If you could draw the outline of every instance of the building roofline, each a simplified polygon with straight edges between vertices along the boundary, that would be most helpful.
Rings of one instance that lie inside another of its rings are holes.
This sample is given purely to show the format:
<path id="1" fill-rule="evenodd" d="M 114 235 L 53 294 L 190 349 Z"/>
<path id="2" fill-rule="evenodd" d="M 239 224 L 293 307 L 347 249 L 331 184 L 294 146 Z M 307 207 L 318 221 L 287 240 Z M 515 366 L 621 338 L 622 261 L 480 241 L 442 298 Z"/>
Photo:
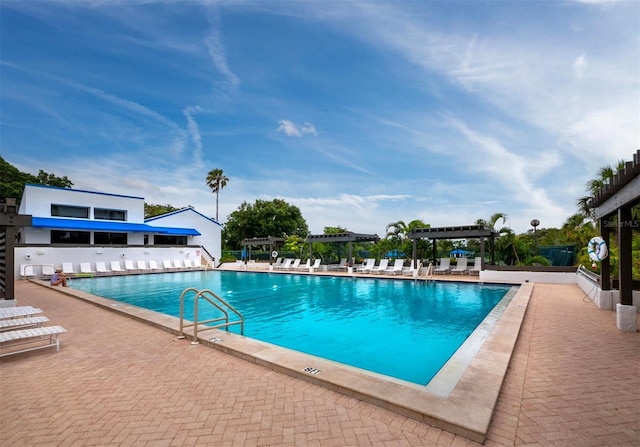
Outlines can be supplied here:
<path id="1" fill-rule="evenodd" d="M 172 215 L 176 215 L 183 212 L 191 211 L 208 220 L 220 226 L 223 226 L 214 219 L 208 217 L 191 207 L 187 207 L 167 213 L 152 217 L 144 219 L 145 222 L 150 222 L 158 219 L 167 217 Z"/>
<path id="2" fill-rule="evenodd" d="M 68 188 L 46 185 L 29 183 L 25 183 L 25 187 L 28 186 L 60 190 L 86 193 L 116 197 L 128 198 L 144 200 L 144 197 L 132 196 L 119 194 L 111 193 L 100 192 L 87 190 Z"/>

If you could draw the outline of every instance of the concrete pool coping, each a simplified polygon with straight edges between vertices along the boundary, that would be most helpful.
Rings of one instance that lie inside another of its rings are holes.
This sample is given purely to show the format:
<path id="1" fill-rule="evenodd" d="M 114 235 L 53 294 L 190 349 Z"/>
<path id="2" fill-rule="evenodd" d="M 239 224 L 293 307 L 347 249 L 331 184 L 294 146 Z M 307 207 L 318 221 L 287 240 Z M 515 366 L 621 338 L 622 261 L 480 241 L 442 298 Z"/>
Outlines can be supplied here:
<path id="1" fill-rule="evenodd" d="M 479 442 L 484 442 L 533 287 L 531 282 L 520 286 L 491 330 L 477 346 L 476 353 L 462 369 L 458 368 L 459 378 L 455 384 L 450 383 L 443 388 L 434 389 L 363 370 L 220 330 L 199 331 L 199 342 L 203 344 L 271 369 L 364 401 L 394 412 Z M 149 324 L 179 336 L 179 319 L 124 303 L 69 288 L 54 288 L 54 290 Z M 31 280 L 45 287 L 52 287 L 42 281 Z"/>

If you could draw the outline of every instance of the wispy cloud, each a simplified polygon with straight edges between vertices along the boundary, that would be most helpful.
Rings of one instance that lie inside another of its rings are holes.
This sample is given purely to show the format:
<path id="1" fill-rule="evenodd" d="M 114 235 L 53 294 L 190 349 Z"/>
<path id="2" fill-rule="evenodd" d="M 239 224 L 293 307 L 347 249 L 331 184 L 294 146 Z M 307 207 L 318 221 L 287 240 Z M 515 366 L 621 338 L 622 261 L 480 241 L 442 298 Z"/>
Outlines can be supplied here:
<path id="1" fill-rule="evenodd" d="M 293 137 L 301 137 L 305 135 L 317 136 L 317 132 L 315 127 L 312 123 L 306 122 L 300 125 L 296 124 L 290 120 L 283 119 L 279 121 L 279 126 L 277 129 L 278 132 L 281 132 L 288 136 Z"/>
<path id="2" fill-rule="evenodd" d="M 229 67 L 226 54 L 226 50 L 223 44 L 220 32 L 221 27 L 219 13 L 213 8 L 208 8 L 207 12 L 207 16 L 210 26 L 208 34 L 204 40 L 207 47 L 210 58 L 216 68 L 225 78 L 228 85 L 231 90 L 235 90 L 240 84 L 240 80 Z"/>
<path id="3" fill-rule="evenodd" d="M 193 163 L 197 166 L 202 166 L 202 142 L 200 133 L 198 125 L 193 116 L 199 112 L 200 108 L 197 106 L 189 106 L 183 109 L 183 113 L 187 121 L 187 127 L 192 141 L 194 145 L 193 158 Z"/>

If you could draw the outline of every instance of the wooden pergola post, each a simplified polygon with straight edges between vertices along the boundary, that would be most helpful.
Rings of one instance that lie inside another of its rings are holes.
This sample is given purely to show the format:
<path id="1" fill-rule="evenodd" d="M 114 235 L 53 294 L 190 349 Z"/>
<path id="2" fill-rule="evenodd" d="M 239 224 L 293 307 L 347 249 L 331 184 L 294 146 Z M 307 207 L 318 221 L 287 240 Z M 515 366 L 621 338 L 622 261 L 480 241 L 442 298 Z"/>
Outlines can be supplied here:
<path id="1" fill-rule="evenodd" d="M 19 215 L 17 212 L 16 200 L 12 198 L 7 198 L 5 203 L 0 204 L 0 291 L 1 297 L 5 300 L 15 300 L 15 255 L 14 251 L 16 242 L 16 229 L 19 227 L 27 227 L 32 225 L 32 215 Z"/>

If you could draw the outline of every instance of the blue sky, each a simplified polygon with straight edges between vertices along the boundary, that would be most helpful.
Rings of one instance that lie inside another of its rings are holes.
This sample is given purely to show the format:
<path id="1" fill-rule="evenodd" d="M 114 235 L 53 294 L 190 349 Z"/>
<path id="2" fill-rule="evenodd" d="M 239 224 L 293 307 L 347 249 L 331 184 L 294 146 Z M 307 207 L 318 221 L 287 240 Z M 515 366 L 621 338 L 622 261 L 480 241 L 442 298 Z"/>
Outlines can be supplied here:
<path id="1" fill-rule="evenodd" d="M 292 1 L 26 1 L 4 0 L 0 3 L 0 155 L 19 169 L 36 174 L 39 169 L 70 177 L 75 188 L 142 196 L 150 203 L 190 206 L 215 218 L 215 199 L 204 180 L 209 169 L 220 168 L 231 179 L 220 195 L 220 222 L 244 202 L 280 198 L 300 208 L 313 233 L 321 233 L 325 226 L 340 226 L 356 232 L 384 234 L 387 223 L 420 219 L 433 226 L 467 225 L 501 211 L 509 216 L 508 225 L 517 232 L 528 231 L 530 219 L 539 218 L 542 227 L 558 227 L 577 210 L 575 203 L 600 166 L 630 159 L 640 145 L 640 2 L 634 1 L 332 1 L 314 2 Z"/>

